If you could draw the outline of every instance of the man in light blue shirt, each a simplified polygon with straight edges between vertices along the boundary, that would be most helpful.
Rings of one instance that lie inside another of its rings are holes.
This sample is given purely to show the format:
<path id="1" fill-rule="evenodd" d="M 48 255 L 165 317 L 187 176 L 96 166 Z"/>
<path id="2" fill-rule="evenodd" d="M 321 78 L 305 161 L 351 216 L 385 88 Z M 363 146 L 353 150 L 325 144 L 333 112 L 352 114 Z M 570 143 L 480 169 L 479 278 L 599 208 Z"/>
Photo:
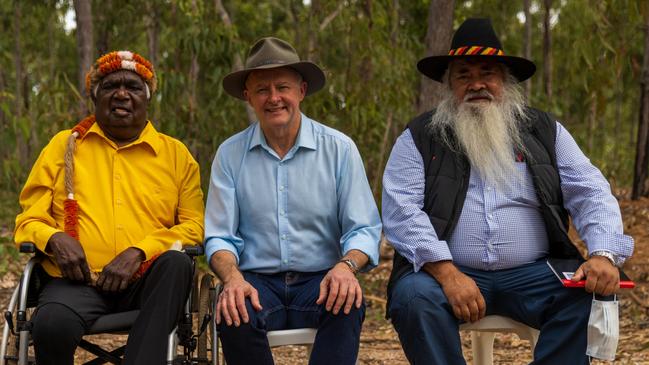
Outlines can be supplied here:
<path id="1" fill-rule="evenodd" d="M 456 32 L 448 55 L 427 57 L 417 63 L 420 72 L 444 85 L 444 95 L 437 109 L 417 117 L 397 140 L 390 156 L 383 179 L 383 218 L 386 236 L 396 250 L 393 270 L 388 289 L 388 311 L 409 361 L 418 364 L 464 364 L 458 328 L 461 322 L 474 322 L 490 314 L 506 316 L 541 330 L 534 355 L 535 364 L 588 364 L 587 328 L 593 294 L 611 295 L 619 286 L 618 266 L 633 253 L 633 239 L 624 234 L 619 208 L 606 180 L 581 151 L 566 129 L 548 114 L 526 106 L 519 83 L 532 76 L 536 66 L 529 60 L 505 55 L 489 20 L 469 18 Z M 585 288 L 564 288 L 546 263 L 548 257 L 583 261 L 573 280 L 586 279 Z M 567 234 L 569 216 L 588 247 L 589 260 L 584 261 Z"/>
<path id="2" fill-rule="evenodd" d="M 215 314 L 227 364 L 272 364 L 273 360 L 266 337 L 266 331 L 308 327 L 318 328 L 310 364 L 354 364 L 357 358 L 361 326 L 364 318 L 363 292 L 354 274 L 377 265 L 381 223 L 358 150 L 350 138 L 309 118 L 300 112 L 300 104 L 304 97 L 322 88 L 326 80 L 317 64 L 301 61 L 292 46 L 281 39 L 262 38 L 251 48 L 244 70 L 229 74 L 223 81 L 224 91 L 249 103 L 260 121 L 226 140 L 218 149 L 212 167 L 206 210 L 206 250 L 210 266 L 223 282 L 223 290 L 219 296 Z"/>

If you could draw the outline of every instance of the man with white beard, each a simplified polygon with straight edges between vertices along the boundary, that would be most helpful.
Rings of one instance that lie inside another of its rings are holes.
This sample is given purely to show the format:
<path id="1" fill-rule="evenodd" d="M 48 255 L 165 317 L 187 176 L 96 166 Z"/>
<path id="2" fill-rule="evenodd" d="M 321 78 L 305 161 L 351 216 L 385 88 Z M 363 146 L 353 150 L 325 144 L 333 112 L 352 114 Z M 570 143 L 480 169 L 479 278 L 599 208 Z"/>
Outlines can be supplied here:
<path id="1" fill-rule="evenodd" d="M 618 268 L 633 252 L 633 239 L 624 234 L 619 208 L 606 180 L 581 151 L 566 129 L 548 114 L 527 106 L 518 83 L 534 75 L 536 67 L 530 60 L 506 55 L 488 19 L 468 19 L 456 30 L 449 55 L 426 57 L 418 63 L 419 72 L 446 86 L 445 96 L 436 109 L 413 119 L 395 143 L 384 173 L 382 208 L 385 235 L 395 249 L 394 265 L 388 288 L 388 312 L 409 361 L 416 364 L 464 364 L 458 328 L 461 323 L 478 321 L 486 315 L 503 315 L 541 330 L 534 356 L 535 364 L 587 364 L 587 330 L 593 294 L 608 296 L 617 290 L 619 283 Z M 586 279 L 585 290 L 564 288 L 546 263 L 548 257 L 581 259 L 583 263 L 575 273 L 575 280 Z M 588 248 L 588 259 L 584 260 L 569 238 L 567 232 L 570 217 Z"/>

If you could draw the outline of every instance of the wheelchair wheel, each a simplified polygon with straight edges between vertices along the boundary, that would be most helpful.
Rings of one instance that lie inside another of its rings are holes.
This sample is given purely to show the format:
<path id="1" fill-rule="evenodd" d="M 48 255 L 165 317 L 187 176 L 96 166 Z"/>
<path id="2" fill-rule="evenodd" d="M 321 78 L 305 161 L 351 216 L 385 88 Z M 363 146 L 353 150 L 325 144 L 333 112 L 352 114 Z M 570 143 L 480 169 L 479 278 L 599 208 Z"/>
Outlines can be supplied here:
<path id="1" fill-rule="evenodd" d="M 214 321 L 213 308 L 215 297 L 215 279 L 213 275 L 207 273 L 202 276 L 200 283 L 198 307 L 198 319 L 201 324 L 206 315 L 209 315 L 210 321 Z M 198 358 L 207 360 L 207 363 L 211 365 L 213 356 L 212 352 L 215 348 L 214 343 L 215 342 L 212 323 L 210 323 L 205 330 L 198 338 L 197 348 L 198 350 Z"/>

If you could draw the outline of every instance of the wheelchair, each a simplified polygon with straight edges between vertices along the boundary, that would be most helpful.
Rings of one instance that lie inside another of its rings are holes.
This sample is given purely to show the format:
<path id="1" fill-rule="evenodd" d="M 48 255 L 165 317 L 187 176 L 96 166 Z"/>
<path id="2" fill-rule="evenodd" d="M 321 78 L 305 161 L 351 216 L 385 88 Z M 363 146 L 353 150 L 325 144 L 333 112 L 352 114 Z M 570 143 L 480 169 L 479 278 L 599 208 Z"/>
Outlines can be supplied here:
<path id="1" fill-rule="evenodd" d="M 193 246 L 188 245 L 183 247 L 183 251 L 191 258 L 194 272 L 192 286 L 182 315 L 175 329 L 170 333 L 166 350 L 166 364 L 179 365 L 217 364 L 218 342 L 213 340 L 216 329 L 212 314 L 214 309 L 216 284 L 214 276 L 208 273 L 200 275 L 195 266 L 195 258 L 204 255 L 204 249 L 201 245 Z M 33 255 L 24 268 L 19 284 L 13 292 L 7 309 L 4 315 L 5 323 L 0 344 L 0 365 L 30 365 L 36 363 L 31 348 L 33 344 L 30 335 L 31 325 L 30 318 L 36 304 L 41 283 L 39 271 L 41 256 L 32 243 L 22 243 L 19 249 L 21 253 L 29 253 Z M 85 334 L 78 346 L 97 357 L 85 364 L 91 365 L 108 363 L 120 364 L 125 348 L 125 344 L 113 350 L 107 350 L 85 339 L 85 336 L 97 334 L 127 334 L 139 313 L 139 309 L 125 312 L 111 313 L 100 317 Z"/>

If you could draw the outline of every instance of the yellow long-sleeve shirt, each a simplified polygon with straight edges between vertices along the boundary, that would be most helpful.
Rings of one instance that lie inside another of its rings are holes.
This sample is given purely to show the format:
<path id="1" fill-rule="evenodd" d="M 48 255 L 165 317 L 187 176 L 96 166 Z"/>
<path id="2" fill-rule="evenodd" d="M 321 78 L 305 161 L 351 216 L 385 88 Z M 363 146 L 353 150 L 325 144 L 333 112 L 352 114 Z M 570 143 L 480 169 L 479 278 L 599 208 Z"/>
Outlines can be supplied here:
<path id="1" fill-rule="evenodd" d="M 183 244 L 194 244 L 202 241 L 204 232 L 203 224 L 204 206 L 198 165 L 184 145 L 179 141 L 156 131 L 152 124 L 148 123 L 137 140 L 120 148 L 107 138 L 96 122 L 82 138 L 77 141 L 74 178 L 75 197 L 79 205 L 79 240 L 83 248 L 91 271 L 100 272 L 109 262 L 126 248 L 135 247 L 141 249 L 148 259 L 167 250 L 176 242 Z M 14 234 L 16 243 L 34 242 L 38 249 L 44 253 L 49 239 L 54 233 L 63 232 L 64 222 L 63 202 L 66 198 L 64 183 L 64 155 L 67 139 L 71 132 L 67 130 L 58 133 L 42 151 L 34 165 L 20 196 L 21 213 L 17 216 Z M 42 262 L 44 268 L 51 276 L 62 276 L 52 256 Z"/>

